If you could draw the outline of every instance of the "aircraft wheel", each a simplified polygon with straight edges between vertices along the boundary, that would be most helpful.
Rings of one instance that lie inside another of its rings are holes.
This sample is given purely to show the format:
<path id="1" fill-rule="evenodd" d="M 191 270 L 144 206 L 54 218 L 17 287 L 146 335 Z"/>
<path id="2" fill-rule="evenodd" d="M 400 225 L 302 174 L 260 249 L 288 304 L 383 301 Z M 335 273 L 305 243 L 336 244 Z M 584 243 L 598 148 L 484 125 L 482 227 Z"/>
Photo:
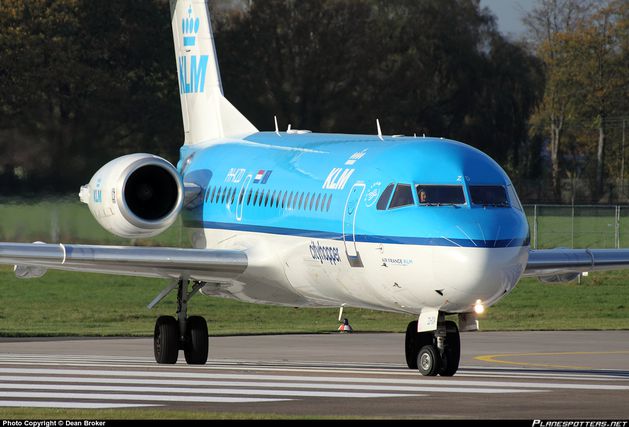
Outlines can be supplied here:
<path id="1" fill-rule="evenodd" d="M 177 362 L 179 346 L 179 327 L 177 322 L 173 316 L 160 316 L 156 322 L 154 333 L 154 354 L 156 362 L 160 364 L 174 364 Z"/>
<path id="2" fill-rule="evenodd" d="M 203 317 L 197 316 L 192 316 L 187 319 L 187 327 L 184 351 L 185 359 L 188 364 L 204 364 L 207 362 L 209 347 L 209 343 L 207 323 Z"/>
<path id="3" fill-rule="evenodd" d="M 441 368 L 441 357 L 438 349 L 434 344 L 430 344 L 422 347 L 420 351 L 417 359 L 417 363 L 419 371 L 422 375 L 427 376 L 436 376 L 439 372 Z"/>
<path id="4" fill-rule="evenodd" d="M 417 360 L 420 348 L 418 337 L 417 328 L 417 321 L 413 321 L 408 324 L 406 332 L 405 343 L 405 355 L 407 364 L 409 369 L 418 369 Z"/>
<path id="5" fill-rule="evenodd" d="M 452 321 L 446 321 L 446 336 L 443 357 L 443 363 L 439 374 L 442 376 L 453 376 L 456 372 L 458 370 L 460 358 L 460 337 L 457 325 Z"/>
<path id="6" fill-rule="evenodd" d="M 407 327 L 405 341 L 405 356 L 408 368 L 410 369 L 419 369 L 417 364 L 419 352 L 423 346 L 431 344 L 433 341 L 433 334 L 429 332 L 417 333 L 417 321 L 411 321 Z"/>

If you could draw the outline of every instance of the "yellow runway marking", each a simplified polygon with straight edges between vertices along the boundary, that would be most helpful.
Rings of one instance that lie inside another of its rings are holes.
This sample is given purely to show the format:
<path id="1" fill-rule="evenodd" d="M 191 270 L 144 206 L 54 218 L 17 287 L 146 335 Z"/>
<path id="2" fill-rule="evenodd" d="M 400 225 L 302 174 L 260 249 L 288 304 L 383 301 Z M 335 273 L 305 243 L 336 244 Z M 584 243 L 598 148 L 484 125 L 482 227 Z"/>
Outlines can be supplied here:
<path id="1" fill-rule="evenodd" d="M 498 360 L 498 358 L 529 356 L 546 356 L 597 355 L 622 354 L 629 354 L 629 351 L 609 351 L 605 352 L 566 352 L 544 353 L 520 353 L 498 354 L 478 356 L 474 359 L 486 362 L 512 365 L 538 367 L 569 369 L 581 370 L 588 369 L 596 369 L 591 367 L 576 366 L 560 365 L 537 363 L 524 362 L 514 361 Z"/>

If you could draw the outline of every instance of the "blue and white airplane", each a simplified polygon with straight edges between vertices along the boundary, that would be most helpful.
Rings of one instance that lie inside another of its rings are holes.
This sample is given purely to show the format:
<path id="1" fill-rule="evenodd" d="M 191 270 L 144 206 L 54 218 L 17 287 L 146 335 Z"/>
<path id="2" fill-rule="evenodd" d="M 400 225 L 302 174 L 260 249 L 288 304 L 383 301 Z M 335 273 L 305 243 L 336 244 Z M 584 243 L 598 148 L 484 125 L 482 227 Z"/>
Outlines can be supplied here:
<path id="1" fill-rule="evenodd" d="M 14 264 L 17 277 L 41 277 L 48 268 L 172 279 L 172 283 L 148 305 L 152 307 L 172 291 L 177 290 L 177 317 L 161 316 L 155 324 L 154 351 L 157 363 L 175 363 L 181 348 L 189 364 L 204 364 L 208 356 L 208 329 L 203 317 L 187 315 L 188 300 L 197 293 L 259 303 L 301 307 L 359 307 L 411 314 L 418 318 L 407 326 L 405 352 L 407 365 L 425 375 L 454 376 L 460 360 L 459 331 L 477 330 L 476 314 L 508 294 L 522 276 L 536 276 L 548 281 L 570 280 L 587 271 L 629 267 L 629 250 L 530 250 L 527 220 L 509 177 L 493 159 L 464 143 L 441 138 L 383 136 L 379 130 L 377 135 L 318 134 L 302 130 L 259 132 L 223 95 L 207 5 L 203 0 L 171 0 L 172 27 L 185 134 L 177 167 L 152 154 L 131 154 L 105 164 L 80 191 L 80 198 L 104 228 L 120 237 L 131 238 L 155 236 L 170 227 L 181 213 L 195 249 L 101 246 L 89 245 L 0 243 L 0 263 Z M 458 324 L 446 319 L 446 315 L 458 315 Z"/>

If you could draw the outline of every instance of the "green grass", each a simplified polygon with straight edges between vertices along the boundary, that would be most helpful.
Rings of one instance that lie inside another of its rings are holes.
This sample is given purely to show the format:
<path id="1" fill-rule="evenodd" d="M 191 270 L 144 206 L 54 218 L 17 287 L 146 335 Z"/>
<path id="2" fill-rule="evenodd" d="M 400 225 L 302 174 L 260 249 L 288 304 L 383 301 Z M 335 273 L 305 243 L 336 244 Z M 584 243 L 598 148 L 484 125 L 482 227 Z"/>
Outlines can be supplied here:
<path id="1" fill-rule="evenodd" d="M 51 271 L 43 279 L 17 280 L 9 268 L 0 266 L 0 336 L 77 336 L 148 336 L 152 334 L 155 318 L 160 314 L 173 314 L 175 310 L 175 296 L 171 295 L 152 312 L 145 305 L 168 284 L 161 280 Z M 594 273 L 579 285 L 575 283 L 548 285 L 533 279 L 524 279 L 512 293 L 491 308 L 481 320 L 482 330 L 569 329 L 629 329 L 629 272 Z M 72 196 L 60 201 L 16 202 L 0 202 L 0 241 L 31 242 L 37 240 L 56 242 L 181 246 L 187 240 L 179 222 L 156 239 L 129 241 L 112 236 L 98 225 L 87 208 Z M 199 295 L 192 300 L 190 312 L 207 318 L 211 335 L 334 332 L 337 327 L 338 309 L 300 309 L 249 304 Z M 604 207 L 576 209 L 575 221 L 570 220 L 572 207 L 539 207 L 538 212 L 538 247 L 609 247 L 614 245 L 615 208 Z M 349 308 L 345 313 L 357 332 L 403 332 L 411 316 Z M 620 215 L 620 241 L 629 247 L 629 218 Z M 526 208 L 531 223 L 532 209 Z"/>
<path id="2" fill-rule="evenodd" d="M 525 279 L 520 282 L 513 292 L 488 309 L 487 315 L 480 322 L 482 330 L 586 330 L 629 329 L 629 271 L 591 273 L 581 280 L 581 284 L 574 282 L 559 284 L 544 284 L 535 279 Z"/>
<path id="3" fill-rule="evenodd" d="M 152 312 L 145 305 L 167 285 L 163 280 L 51 271 L 41 279 L 23 280 L 16 279 L 10 267 L 0 267 L 0 336 L 151 336 L 157 315 L 175 313 L 175 298 L 172 294 Z M 534 279 L 523 279 L 513 292 L 488 310 L 480 319 L 481 330 L 489 331 L 510 330 L 558 330 L 629 329 L 629 271 L 590 274 L 582 283 L 543 284 Z M 300 309 L 250 304 L 198 295 L 191 302 L 190 313 L 205 316 L 211 335 L 294 333 L 333 333 L 338 326 L 338 309 Z M 0 240 L 29 242 L 39 240 L 51 242 L 62 241 L 78 243 L 125 244 L 130 242 L 109 235 L 94 220 L 86 207 L 73 201 L 63 203 L 9 204 L 0 205 Z M 0 419 L 155 419 L 159 420 L 184 419 L 233 419 L 240 420 L 326 418 L 272 414 L 189 411 L 183 412 L 164 409 L 95 410 L 8 408 L 0 410 Z M 573 222 L 556 212 L 549 212 L 538 220 L 539 247 L 573 246 L 572 229 L 576 230 L 574 247 L 613 247 L 615 226 L 612 218 L 605 216 L 580 217 Z M 412 316 L 347 308 L 345 314 L 357 332 L 403 332 Z M 176 224 L 158 239 L 132 242 L 141 245 L 180 246 L 184 240 L 180 224 Z M 629 219 L 621 218 L 621 231 L 629 230 Z M 621 244 L 629 247 L 629 236 L 621 232 Z"/>
<path id="4" fill-rule="evenodd" d="M 15 200 L 8 202 L 0 202 L 0 241 L 15 242 L 27 242 L 42 241 L 52 243 L 62 242 L 71 243 L 98 244 L 130 244 L 129 240 L 117 237 L 109 233 L 98 224 L 85 204 L 78 201 L 78 197 L 74 196 L 60 199 L 32 202 L 21 200 Z M 179 246 L 187 245 L 180 218 L 176 223 L 158 237 L 150 239 L 135 239 L 131 244 L 140 245 Z"/>
<path id="5" fill-rule="evenodd" d="M 23 242 L 31 242 L 35 241 L 98 244 L 129 244 L 129 240 L 116 237 L 104 230 L 92 216 L 86 205 L 79 202 L 76 195 L 51 200 L 11 200 L 0 201 L 0 241 Z M 537 211 L 538 248 L 567 247 L 576 247 L 606 248 L 615 247 L 616 223 L 616 206 L 574 207 L 574 221 L 571 218 L 573 210 L 571 206 L 547 206 L 539 205 Z M 180 246 L 188 244 L 186 234 L 179 221 L 155 239 L 136 239 L 132 244 L 141 245 Z M 623 207 L 619 220 L 618 231 L 621 247 L 629 247 L 629 208 Z M 525 208 L 533 238 L 534 208 L 529 205 Z"/>
<path id="6" fill-rule="evenodd" d="M 7 420 L 29 420 L 33 419 L 62 420 L 130 420 L 138 419 L 145 420 L 204 420 L 208 419 L 217 420 L 255 420 L 278 419 L 296 420 L 305 419 L 359 419 L 368 417 L 334 416 L 311 416 L 262 413 L 209 412 L 201 410 L 178 411 L 160 408 L 144 409 L 132 409 L 124 410 L 118 409 L 100 410 L 45 409 L 27 408 L 9 408 L 0 410 L 0 419 Z"/>
<path id="7" fill-rule="evenodd" d="M 575 206 L 573 219 L 573 208 L 569 206 L 550 206 L 538 205 L 537 210 L 537 227 L 534 226 L 535 218 L 535 212 L 533 206 L 528 205 L 525 210 L 528 220 L 531 233 L 532 246 L 534 242 L 535 230 L 537 228 L 537 248 L 571 247 L 578 248 L 616 248 L 616 234 L 618 234 L 620 247 L 629 247 L 629 209 L 625 206 L 621 207 L 619 218 L 616 220 L 616 206 Z"/>
<path id="8" fill-rule="evenodd" d="M 0 271 L 0 293 L 2 300 L 0 307 L 0 336 L 148 336 L 152 334 L 156 317 L 160 314 L 175 314 L 175 294 L 171 294 L 153 311 L 148 310 L 145 305 L 169 283 L 163 280 L 53 271 L 48 272 L 44 278 L 28 280 L 16 279 L 10 269 L 3 267 Z M 220 298 L 209 298 L 198 294 L 190 303 L 190 313 L 207 317 L 210 335 L 334 332 L 338 326 L 338 309 L 321 309 L 282 307 L 244 303 Z M 360 325 L 360 330 L 381 331 L 402 331 L 408 322 L 408 316 L 365 310 L 353 309 L 345 314 L 351 316 L 352 324 Z"/>
<path id="9" fill-rule="evenodd" d="M 146 305 L 168 283 L 161 280 L 51 271 L 41 279 L 24 280 L 16 279 L 9 268 L 3 267 L 0 271 L 0 336 L 148 336 L 152 334 L 156 317 L 161 314 L 175 314 L 175 297 L 173 293 L 153 311 L 147 309 Z M 512 293 L 490 308 L 480 320 L 481 330 L 547 330 L 590 329 L 629 329 L 629 272 L 593 273 L 579 284 L 575 283 L 549 285 L 530 278 L 523 280 Z M 293 333 L 317 333 L 334 332 L 338 326 L 338 309 L 289 308 L 245 303 L 219 298 L 209 298 L 199 294 L 190 303 L 190 313 L 207 317 L 210 335 Z M 407 315 L 349 308 L 345 312 L 356 332 L 403 332 L 412 317 Z"/>

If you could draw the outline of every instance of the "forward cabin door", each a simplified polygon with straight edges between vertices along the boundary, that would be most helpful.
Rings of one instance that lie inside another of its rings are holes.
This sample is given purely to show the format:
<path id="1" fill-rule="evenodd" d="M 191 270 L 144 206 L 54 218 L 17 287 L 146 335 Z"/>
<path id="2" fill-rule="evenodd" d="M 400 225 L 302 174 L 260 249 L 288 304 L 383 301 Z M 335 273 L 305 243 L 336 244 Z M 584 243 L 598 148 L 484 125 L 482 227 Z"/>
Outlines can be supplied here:
<path id="1" fill-rule="evenodd" d="M 355 183 L 351 189 L 345 204 L 343 222 L 343 239 L 347 255 L 351 258 L 354 257 L 358 257 L 358 252 L 356 247 L 355 234 L 356 217 L 358 212 L 360 202 L 365 190 L 365 183 Z"/>

